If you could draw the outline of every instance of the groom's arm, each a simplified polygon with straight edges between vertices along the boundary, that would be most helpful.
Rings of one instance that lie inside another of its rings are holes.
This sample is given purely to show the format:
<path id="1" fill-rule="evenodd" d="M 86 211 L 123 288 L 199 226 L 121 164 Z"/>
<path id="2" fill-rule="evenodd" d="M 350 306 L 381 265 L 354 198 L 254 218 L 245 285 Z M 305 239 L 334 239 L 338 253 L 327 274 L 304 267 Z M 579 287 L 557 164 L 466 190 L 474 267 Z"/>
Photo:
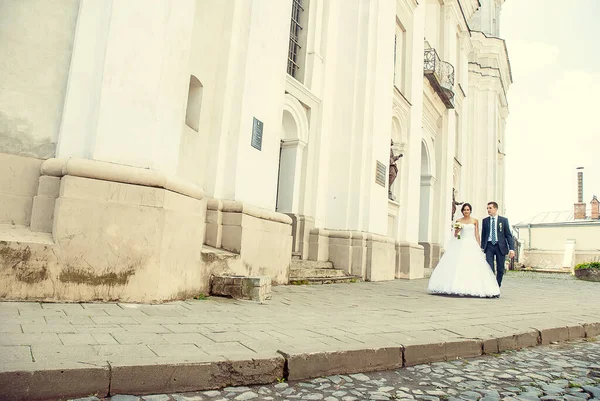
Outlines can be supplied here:
<path id="1" fill-rule="evenodd" d="M 482 250 L 486 249 L 485 248 L 484 245 L 487 241 L 486 226 L 486 219 L 483 219 L 482 224 L 482 229 L 480 245 Z"/>
<path id="2" fill-rule="evenodd" d="M 511 227 L 507 218 L 505 218 L 506 222 L 507 230 L 505 231 L 505 235 L 508 242 L 509 249 L 510 251 L 514 251 L 514 242 Z"/>

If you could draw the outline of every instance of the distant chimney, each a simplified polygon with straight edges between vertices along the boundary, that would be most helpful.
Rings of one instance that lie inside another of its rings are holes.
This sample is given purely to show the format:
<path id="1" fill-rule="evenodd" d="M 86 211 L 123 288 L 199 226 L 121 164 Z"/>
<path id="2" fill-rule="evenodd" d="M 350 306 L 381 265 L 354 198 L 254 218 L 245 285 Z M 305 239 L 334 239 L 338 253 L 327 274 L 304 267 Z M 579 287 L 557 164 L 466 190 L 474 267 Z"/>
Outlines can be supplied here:
<path id="1" fill-rule="evenodd" d="M 586 219 L 586 205 L 583 201 L 583 167 L 579 167 L 577 170 L 578 192 L 577 196 L 578 202 L 574 204 L 574 219 Z"/>
<path id="2" fill-rule="evenodd" d="M 595 194 L 591 202 L 591 218 L 594 219 L 600 219 L 600 202 L 597 197 Z"/>

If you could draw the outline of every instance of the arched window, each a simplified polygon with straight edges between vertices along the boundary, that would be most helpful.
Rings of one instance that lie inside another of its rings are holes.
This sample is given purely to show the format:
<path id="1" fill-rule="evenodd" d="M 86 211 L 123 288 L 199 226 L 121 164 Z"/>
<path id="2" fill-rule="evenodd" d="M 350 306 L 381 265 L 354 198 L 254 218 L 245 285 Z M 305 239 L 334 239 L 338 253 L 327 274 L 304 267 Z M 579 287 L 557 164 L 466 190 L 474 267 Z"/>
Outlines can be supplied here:
<path id="1" fill-rule="evenodd" d="M 188 97 L 185 121 L 186 125 L 196 131 L 200 130 L 199 129 L 199 123 L 202 99 L 203 87 L 199 80 L 193 75 L 190 78 Z"/>

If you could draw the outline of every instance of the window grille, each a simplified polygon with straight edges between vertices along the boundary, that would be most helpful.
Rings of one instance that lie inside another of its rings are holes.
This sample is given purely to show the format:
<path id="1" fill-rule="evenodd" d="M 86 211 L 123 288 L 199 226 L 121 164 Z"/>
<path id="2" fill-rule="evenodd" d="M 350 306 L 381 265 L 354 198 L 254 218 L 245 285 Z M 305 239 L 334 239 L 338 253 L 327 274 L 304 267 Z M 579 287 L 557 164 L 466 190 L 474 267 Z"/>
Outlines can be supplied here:
<path id="1" fill-rule="evenodd" d="M 287 73 L 296 78 L 299 69 L 298 56 L 301 46 L 299 42 L 300 33 L 304 29 L 300 24 L 301 15 L 304 11 L 303 4 L 303 0 L 293 0 L 290 30 L 289 49 L 288 56 Z"/>

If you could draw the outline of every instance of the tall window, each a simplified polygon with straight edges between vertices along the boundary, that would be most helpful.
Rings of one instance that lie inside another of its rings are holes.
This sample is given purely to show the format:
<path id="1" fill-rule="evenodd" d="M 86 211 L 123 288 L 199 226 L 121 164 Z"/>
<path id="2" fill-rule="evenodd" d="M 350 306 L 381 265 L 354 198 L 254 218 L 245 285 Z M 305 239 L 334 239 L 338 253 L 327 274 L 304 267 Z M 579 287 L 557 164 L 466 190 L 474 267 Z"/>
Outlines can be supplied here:
<path id="1" fill-rule="evenodd" d="M 290 33 L 288 55 L 287 73 L 303 83 L 304 78 L 307 30 L 308 22 L 308 12 L 309 0 L 292 0 L 292 10 L 290 26 Z"/>
<path id="2" fill-rule="evenodd" d="M 203 87 L 199 80 L 195 76 L 191 75 L 190 79 L 188 97 L 185 121 L 186 125 L 196 131 L 199 131 L 199 124 L 202 99 Z"/>
<path id="3" fill-rule="evenodd" d="M 399 91 L 404 92 L 405 70 L 406 56 L 405 58 L 406 38 L 406 32 L 404 28 L 397 19 L 394 46 L 394 84 Z"/>

